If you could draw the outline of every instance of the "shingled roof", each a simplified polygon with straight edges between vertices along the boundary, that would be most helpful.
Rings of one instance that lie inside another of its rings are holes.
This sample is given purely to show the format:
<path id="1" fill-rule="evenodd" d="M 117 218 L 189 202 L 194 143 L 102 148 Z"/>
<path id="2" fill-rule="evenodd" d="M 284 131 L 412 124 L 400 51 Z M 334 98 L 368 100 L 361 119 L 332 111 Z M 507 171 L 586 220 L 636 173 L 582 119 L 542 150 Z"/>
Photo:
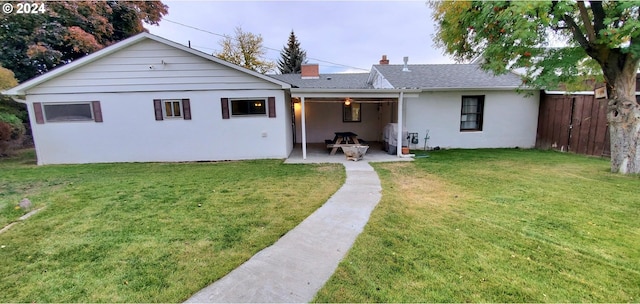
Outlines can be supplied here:
<path id="1" fill-rule="evenodd" d="M 367 83 L 369 73 L 343 73 L 337 74 L 320 74 L 318 79 L 302 79 L 300 74 L 287 74 L 267 75 L 269 76 L 283 82 L 288 83 L 295 87 L 302 88 L 340 89 L 372 89 L 373 87 Z"/>
<path id="2" fill-rule="evenodd" d="M 477 64 L 416 64 L 408 66 L 409 72 L 403 71 L 404 65 L 374 65 L 372 73 L 377 73 L 387 80 L 392 87 L 396 89 L 402 88 L 428 90 L 467 89 L 516 89 L 522 84 L 520 77 L 512 72 L 502 75 L 496 75 L 481 69 Z M 301 88 L 334 89 L 374 89 L 373 85 L 367 82 L 371 73 L 336 73 L 334 74 L 320 74 L 318 79 L 302 79 L 301 74 L 289 74 L 267 75 L 278 80 L 290 84 L 294 87 Z"/>
<path id="3" fill-rule="evenodd" d="M 471 64 L 433 64 L 429 65 L 408 65 L 409 72 L 402 72 L 404 65 L 374 65 L 374 68 L 395 88 L 439 89 L 476 89 L 517 88 L 522 84 L 520 77 L 512 73 L 497 76 L 480 69 L 479 65 Z"/>

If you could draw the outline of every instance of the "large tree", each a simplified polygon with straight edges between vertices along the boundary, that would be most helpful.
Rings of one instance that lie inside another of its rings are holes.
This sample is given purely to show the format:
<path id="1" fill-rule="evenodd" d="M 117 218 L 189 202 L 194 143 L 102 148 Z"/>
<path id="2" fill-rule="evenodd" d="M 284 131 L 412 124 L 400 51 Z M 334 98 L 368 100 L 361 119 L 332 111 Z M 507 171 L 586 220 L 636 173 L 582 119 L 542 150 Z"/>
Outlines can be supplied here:
<path id="1" fill-rule="evenodd" d="M 241 27 L 235 27 L 235 34 L 233 37 L 229 36 L 225 37 L 220 43 L 222 50 L 214 54 L 216 57 L 235 64 L 264 74 L 274 69 L 275 65 L 274 63 L 265 59 L 266 50 L 262 43 L 263 43 L 263 39 L 261 35 L 256 35 L 252 33 L 243 31 Z"/>
<path id="2" fill-rule="evenodd" d="M 301 67 L 302 63 L 306 60 L 306 52 L 300 47 L 300 43 L 297 38 L 293 30 L 292 30 L 288 39 L 288 43 L 280 53 L 281 58 L 278 62 L 278 68 L 281 74 L 301 73 Z"/>
<path id="3" fill-rule="evenodd" d="M 461 62 L 479 56 L 483 57 L 482 68 L 498 73 L 505 73 L 509 70 L 522 69 L 525 73 L 523 77 L 524 82 L 528 87 L 542 88 L 557 87 L 558 83 L 576 83 L 582 81 L 584 75 L 600 75 L 604 77 L 608 94 L 608 119 L 611 142 L 611 171 L 622 173 L 640 173 L 640 106 L 635 98 L 636 76 L 640 59 L 640 2 L 636 1 L 489 1 L 443 1 L 430 3 L 434 10 L 433 17 L 437 25 L 436 43 Z"/>
<path id="4" fill-rule="evenodd" d="M 30 14 L 7 13 L 0 14 L 0 64 L 13 71 L 20 82 L 49 71 L 51 69 L 86 55 L 118 41 L 144 31 L 143 23 L 157 24 L 167 12 L 168 7 L 159 1 L 46 1 L 34 3 L 43 5 L 43 10 Z M 16 6 L 18 2 L 0 2 L 0 5 L 9 4 Z"/>

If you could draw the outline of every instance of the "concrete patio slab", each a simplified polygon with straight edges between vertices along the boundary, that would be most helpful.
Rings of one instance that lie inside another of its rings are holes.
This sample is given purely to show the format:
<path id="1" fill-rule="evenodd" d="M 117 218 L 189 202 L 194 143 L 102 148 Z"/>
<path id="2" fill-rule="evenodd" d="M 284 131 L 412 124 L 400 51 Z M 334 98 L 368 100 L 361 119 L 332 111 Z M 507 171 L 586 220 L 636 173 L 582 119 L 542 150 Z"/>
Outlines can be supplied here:
<path id="1" fill-rule="evenodd" d="M 296 145 L 291 154 L 284 162 L 290 164 L 305 163 L 354 163 L 353 161 L 347 160 L 343 152 L 340 150 L 334 155 L 329 155 L 329 151 L 326 149 L 326 145 L 314 143 L 307 145 L 307 159 L 303 159 L 302 152 L 302 148 L 300 145 Z M 357 161 L 355 163 L 368 162 L 386 162 L 409 161 L 413 161 L 413 157 L 399 157 L 396 155 L 390 155 L 381 149 L 381 143 L 376 142 L 370 143 L 370 147 L 364 156 L 363 160 Z"/>

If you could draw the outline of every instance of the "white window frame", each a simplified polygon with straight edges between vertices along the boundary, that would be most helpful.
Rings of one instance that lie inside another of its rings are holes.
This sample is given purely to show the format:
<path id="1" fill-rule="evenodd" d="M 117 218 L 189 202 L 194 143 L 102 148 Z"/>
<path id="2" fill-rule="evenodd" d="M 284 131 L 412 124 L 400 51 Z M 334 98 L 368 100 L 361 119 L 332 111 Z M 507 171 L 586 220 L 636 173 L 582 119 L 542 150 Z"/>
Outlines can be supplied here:
<path id="1" fill-rule="evenodd" d="M 230 98 L 229 101 L 229 108 L 230 116 L 233 117 L 267 117 L 269 113 L 268 104 L 268 99 L 263 97 L 258 97 L 256 98 Z M 238 114 L 234 114 L 233 108 L 233 104 L 234 100 L 235 102 L 240 101 L 261 101 L 263 105 L 264 109 L 264 113 L 260 113 Z"/>
<path id="2" fill-rule="evenodd" d="M 86 102 L 60 102 L 46 103 L 42 103 L 42 109 L 44 121 L 47 123 L 71 122 L 95 122 L 93 103 L 90 101 Z M 63 106 L 66 105 L 89 105 L 89 109 L 91 117 L 82 119 L 51 119 L 47 113 L 47 106 Z"/>
<path id="3" fill-rule="evenodd" d="M 182 99 L 161 99 L 161 106 L 164 120 L 165 119 L 184 119 L 184 110 L 182 102 Z M 175 108 L 174 103 L 178 102 L 179 115 L 174 115 L 173 111 Z M 171 103 L 171 105 L 172 113 L 167 113 L 166 103 Z"/>

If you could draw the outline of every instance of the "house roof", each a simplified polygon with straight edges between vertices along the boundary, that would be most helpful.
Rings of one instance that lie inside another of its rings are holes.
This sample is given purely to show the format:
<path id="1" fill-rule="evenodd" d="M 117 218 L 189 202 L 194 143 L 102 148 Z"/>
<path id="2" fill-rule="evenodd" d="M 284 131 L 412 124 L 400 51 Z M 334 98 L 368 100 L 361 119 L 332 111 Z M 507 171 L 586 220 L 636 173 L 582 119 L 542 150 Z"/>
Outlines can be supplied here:
<path id="1" fill-rule="evenodd" d="M 378 72 L 395 88 L 417 88 L 425 90 L 434 89 L 495 89 L 518 88 L 522 83 L 520 77 L 512 73 L 497 76 L 480 69 L 479 65 L 473 64 L 428 64 L 424 65 L 408 65 L 409 72 L 403 72 L 404 65 L 374 65 L 373 69 Z"/>
<path id="2" fill-rule="evenodd" d="M 320 74 L 318 79 L 302 79 L 301 74 L 279 74 L 267 75 L 271 77 L 290 84 L 295 87 L 300 88 L 338 89 L 373 89 L 373 86 L 367 83 L 369 73 L 336 73 L 332 74 Z"/>
<path id="3" fill-rule="evenodd" d="M 45 82 L 72 71 L 104 57 L 142 41 L 148 39 L 176 48 L 211 61 L 256 77 L 275 84 L 282 86 L 282 88 L 291 88 L 290 84 L 245 68 L 228 62 L 213 56 L 166 39 L 149 33 L 143 32 L 93 53 L 57 68 L 44 74 L 31 79 L 11 89 L 1 92 L 5 95 L 16 96 L 25 95 L 27 90 Z"/>
<path id="4" fill-rule="evenodd" d="M 522 84 L 520 77 L 513 73 L 509 73 L 497 76 L 489 72 L 483 70 L 476 64 L 427 64 L 423 65 L 408 65 L 409 72 L 402 71 L 405 65 L 373 65 L 371 73 L 335 74 L 320 74 L 319 79 L 303 79 L 300 74 L 267 75 L 273 78 L 291 84 L 293 88 L 308 89 L 376 89 L 371 82 L 372 75 L 378 75 L 385 79 L 394 89 L 444 90 L 455 89 L 516 89 Z"/>

